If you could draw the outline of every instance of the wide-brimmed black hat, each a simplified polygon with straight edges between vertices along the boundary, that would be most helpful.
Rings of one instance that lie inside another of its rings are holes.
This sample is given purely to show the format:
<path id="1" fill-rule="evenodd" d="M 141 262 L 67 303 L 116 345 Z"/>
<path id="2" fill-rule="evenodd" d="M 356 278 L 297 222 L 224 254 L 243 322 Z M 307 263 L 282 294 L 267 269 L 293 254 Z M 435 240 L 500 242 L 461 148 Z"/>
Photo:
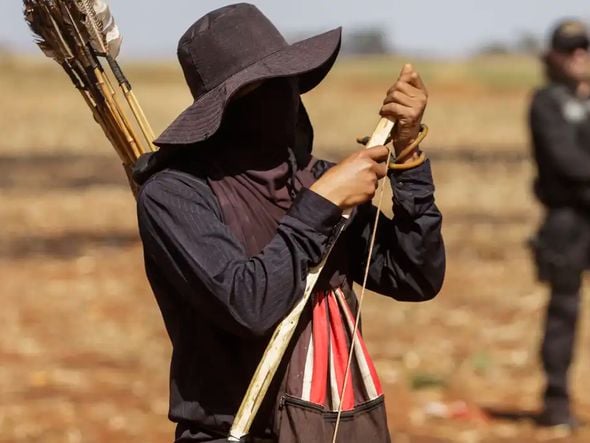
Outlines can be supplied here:
<path id="1" fill-rule="evenodd" d="M 190 27 L 180 40 L 178 48 L 178 57 L 195 102 L 177 117 L 155 142 L 157 146 L 194 144 L 210 137 L 220 128 L 224 110 L 232 97 L 243 87 L 262 80 L 280 77 L 298 77 L 300 94 L 310 91 L 321 82 L 333 65 L 338 54 L 341 41 L 341 28 L 336 29 L 296 43 L 289 45 L 273 24 L 253 5 L 242 3 L 221 8 L 207 14 Z"/>

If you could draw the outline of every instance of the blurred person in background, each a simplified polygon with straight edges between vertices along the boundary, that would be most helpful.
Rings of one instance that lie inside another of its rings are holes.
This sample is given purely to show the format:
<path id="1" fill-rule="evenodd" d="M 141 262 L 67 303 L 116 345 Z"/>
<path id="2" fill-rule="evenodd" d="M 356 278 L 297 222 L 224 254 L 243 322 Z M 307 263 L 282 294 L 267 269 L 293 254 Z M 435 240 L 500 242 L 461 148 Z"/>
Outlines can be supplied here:
<path id="1" fill-rule="evenodd" d="M 564 425 L 573 428 L 577 425 L 571 406 L 568 373 L 572 360 L 579 314 L 582 274 L 589 264 L 590 250 L 590 62 L 588 29 L 581 21 L 567 20 L 558 24 L 551 35 L 550 46 L 543 58 L 549 83 L 534 93 L 529 115 L 535 161 L 537 166 L 537 175 L 534 188 L 537 197 L 546 210 L 545 218 L 533 242 L 539 278 L 550 285 L 550 297 L 546 315 L 544 336 L 541 349 L 541 356 L 546 377 L 542 411 L 538 418 L 540 424 L 548 426 Z"/>

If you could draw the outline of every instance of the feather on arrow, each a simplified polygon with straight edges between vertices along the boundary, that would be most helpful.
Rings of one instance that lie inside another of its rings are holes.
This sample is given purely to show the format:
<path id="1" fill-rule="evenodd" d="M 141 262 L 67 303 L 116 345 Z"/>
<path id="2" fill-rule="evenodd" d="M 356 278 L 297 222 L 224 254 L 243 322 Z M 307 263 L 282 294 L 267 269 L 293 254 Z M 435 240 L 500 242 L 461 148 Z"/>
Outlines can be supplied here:
<path id="1" fill-rule="evenodd" d="M 98 53 L 116 58 L 119 54 L 122 43 L 122 36 L 107 3 L 103 0 L 76 0 L 76 4 L 81 12 L 86 15 L 83 22 L 90 35 L 90 40 L 93 47 Z"/>

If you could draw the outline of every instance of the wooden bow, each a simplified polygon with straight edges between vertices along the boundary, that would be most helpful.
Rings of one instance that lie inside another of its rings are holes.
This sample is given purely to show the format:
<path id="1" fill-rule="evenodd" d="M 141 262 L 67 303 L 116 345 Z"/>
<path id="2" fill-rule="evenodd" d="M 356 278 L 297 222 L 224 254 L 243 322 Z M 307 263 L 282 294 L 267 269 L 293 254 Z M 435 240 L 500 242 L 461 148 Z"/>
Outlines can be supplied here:
<path id="1" fill-rule="evenodd" d="M 240 442 L 248 435 L 249 430 L 287 349 L 298 324 L 301 315 L 310 297 L 332 249 L 343 230 L 345 223 L 341 223 L 339 228 L 334 235 L 331 244 L 320 263 L 309 271 L 302 297 L 285 319 L 281 321 L 273 334 L 253 377 L 232 425 L 228 439 L 231 442 Z M 372 136 L 366 145 L 367 149 L 373 147 L 385 144 L 394 126 L 392 121 L 382 118 L 379 122 Z M 376 234 L 378 216 L 380 211 L 384 194 L 382 190 L 380 198 L 374 229 L 370 244 L 366 270 L 361 295 L 359 299 L 359 314 L 364 295 L 369 265 Z M 343 398 L 350 367 L 355 342 L 353 339 L 348 360 L 344 384 L 340 398 Z M 334 436 L 335 442 L 343 403 L 340 403 Z M 353 338 L 357 331 L 360 317 L 357 315 L 354 327 Z M 343 215 L 346 220 L 350 217 L 351 211 L 347 210 Z"/>

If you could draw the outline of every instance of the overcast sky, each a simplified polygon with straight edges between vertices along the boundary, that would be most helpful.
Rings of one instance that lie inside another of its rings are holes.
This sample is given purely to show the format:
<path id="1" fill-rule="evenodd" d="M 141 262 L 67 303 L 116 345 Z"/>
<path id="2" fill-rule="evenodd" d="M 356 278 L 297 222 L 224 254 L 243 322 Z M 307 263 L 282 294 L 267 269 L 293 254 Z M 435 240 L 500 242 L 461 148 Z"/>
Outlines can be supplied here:
<path id="1" fill-rule="evenodd" d="M 365 0 L 260 0 L 253 2 L 287 35 L 311 34 L 342 25 L 345 32 L 369 26 L 385 29 L 390 43 L 405 52 L 417 52 L 424 55 L 451 56 L 465 55 L 491 41 L 509 41 L 525 31 L 544 37 L 547 30 L 555 20 L 565 17 L 577 16 L 588 20 L 590 16 L 590 0 L 425 0 L 421 1 Z M 109 0 L 125 38 L 124 57 L 174 57 L 178 38 L 191 23 L 208 11 L 229 3 L 216 0 Z M 0 0 L 0 44 L 31 52 L 35 50 L 31 37 L 22 19 L 20 0 Z"/>

